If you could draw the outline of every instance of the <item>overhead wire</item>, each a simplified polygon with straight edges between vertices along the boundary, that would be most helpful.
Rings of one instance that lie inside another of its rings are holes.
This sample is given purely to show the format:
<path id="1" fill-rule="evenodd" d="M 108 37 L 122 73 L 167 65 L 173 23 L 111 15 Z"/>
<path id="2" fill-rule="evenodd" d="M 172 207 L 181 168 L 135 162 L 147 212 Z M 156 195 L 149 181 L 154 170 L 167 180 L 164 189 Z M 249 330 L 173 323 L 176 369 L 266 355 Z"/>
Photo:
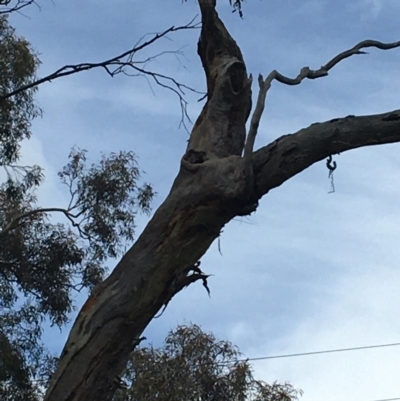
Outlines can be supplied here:
<path id="1" fill-rule="evenodd" d="M 388 347 L 400 346 L 400 343 L 385 343 L 387 344 L 382 344 L 365 346 L 345 348 L 333 349 L 329 350 L 306 352 L 302 353 L 286 354 L 258 357 L 238 359 L 230 360 L 218 363 L 218 365 L 222 365 L 237 362 L 242 362 L 263 360 L 284 358 L 304 356 L 324 354 L 331 353 L 344 352 L 360 350 L 381 348 Z M 400 401 L 400 397 L 395 398 L 377 399 L 371 401 Z M 35 382 L 42 381 L 36 379 Z"/>
<path id="2" fill-rule="evenodd" d="M 400 400 L 400 397 L 396 398 L 382 399 L 376 400 L 372 400 L 375 401 L 393 401 Z"/>
<path id="3" fill-rule="evenodd" d="M 253 361 L 273 359 L 293 357 L 312 355 L 331 353 L 351 351 L 367 349 L 381 348 L 386 347 L 400 346 L 400 343 L 387 343 L 389 344 L 384 344 L 364 346 L 358 347 L 344 348 L 327 350 L 319 351 L 306 352 L 302 353 L 286 354 L 267 356 L 262 357 L 246 358 L 223 362 L 226 363 L 246 361 Z"/>
<path id="4" fill-rule="evenodd" d="M 319 351 L 306 352 L 302 353 L 286 354 L 277 355 L 261 357 L 257 357 L 238 360 L 241 361 L 254 361 L 263 360 L 284 358 L 293 357 L 313 355 L 331 353 L 339 352 L 354 351 L 358 350 L 379 348 L 388 347 L 399 346 L 400 343 L 386 343 L 388 344 L 383 344 L 364 346 L 358 347 L 344 348 L 327 350 Z M 371 401 L 400 401 L 400 396 L 395 398 L 377 399 Z"/>

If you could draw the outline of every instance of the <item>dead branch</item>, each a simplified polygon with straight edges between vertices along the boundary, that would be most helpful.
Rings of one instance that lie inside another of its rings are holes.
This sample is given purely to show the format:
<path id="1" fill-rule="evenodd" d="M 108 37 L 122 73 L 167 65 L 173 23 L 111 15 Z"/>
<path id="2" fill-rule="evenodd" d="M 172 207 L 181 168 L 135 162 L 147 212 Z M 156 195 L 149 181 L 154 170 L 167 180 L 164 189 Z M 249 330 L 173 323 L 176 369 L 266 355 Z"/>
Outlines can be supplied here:
<path id="1" fill-rule="evenodd" d="M 166 75 L 155 72 L 146 68 L 146 65 L 157 56 L 155 56 L 139 61 L 135 61 L 134 57 L 137 53 L 155 42 L 171 33 L 183 30 L 198 29 L 200 24 L 195 22 L 195 17 L 188 24 L 177 27 L 173 26 L 160 33 L 153 34 L 151 38 L 143 42 L 143 37 L 139 40 L 133 48 L 119 55 L 104 61 L 95 63 L 82 63 L 74 65 L 65 65 L 54 72 L 48 75 L 0 96 L 0 100 L 5 100 L 19 93 L 36 87 L 46 82 L 50 82 L 56 79 L 96 68 L 103 68 L 111 78 L 121 73 L 126 75 L 150 77 L 159 85 L 174 92 L 178 96 L 182 110 L 182 115 L 187 117 L 186 110 L 185 90 L 197 93 L 202 93 L 189 86 L 179 82 L 173 78 Z M 167 53 L 179 53 L 179 50 L 175 52 L 161 52 L 158 56 L 161 56 Z M 134 73 L 129 73 L 127 69 L 133 69 Z"/>
<path id="2" fill-rule="evenodd" d="M 17 0 L 15 5 L 9 6 L 12 1 L 13 0 L 0 0 L 0 7 L 5 7 L 4 9 L 0 10 L 0 15 L 3 14 L 9 14 L 13 12 L 17 12 L 26 7 L 32 4 L 35 4 L 38 8 L 39 6 L 35 0 Z"/>
<path id="3" fill-rule="evenodd" d="M 246 164 L 251 164 L 251 155 L 254 148 L 254 144 L 260 121 L 265 105 L 265 101 L 267 93 L 271 86 L 273 80 L 276 80 L 281 83 L 292 86 L 300 84 L 305 79 L 315 79 L 327 76 L 329 71 L 336 65 L 343 60 L 357 54 L 369 54 L 361 49 L 371 47 L 375 47 L 382 50 L 387 50 L 400 47 L 400 41 L 389 43 L 384 43 L 373 40 L 366 40 L 359 43 L 352 48 L 341 53 L 334 57 L 326 64 L 317 70 L 312 70 L 307 66 L 302 68 L 295 79 L 284 76 L 274 69 L 264 81 L 262 74 L 260 74 L 258 79 L 260 88 L 259 91 L 257 103 L 252 116 L 244 152 L 244 157 L 250 161 Z"/>
<path id="4" fill-rule="evenodd" d="M 154 316 L 179 291 L 196 280 L 208 278 L 198 267 L 198 262 L 229 221 L 255 210 L 253 199 L 248 199 L 246 177 L 242 172 L 247 160 L 240 157 L 244 147 L 245 125 L 251 105 L 250 83 L 240 50 L 215 11 L 216 0 L 198 0 L 204 21 L 198 50 L 207 78 L 208 100 L 193 130 L 183 164 L 168 195 L 135 242 L 120 261 L 107 279 L 97 286 L 80 311 L 61 354 L 57 368 L 43 401 L 77 401 L 110 400 L 113 396 L 113 382 L 125 367 L 132 349 L 132 339 L 139 338 Z M 400 111 L 377 116 L 347 118 L 312 126 L 293 135 L 284 136 L 254 153 L 248 144 L 246 155 L 250 161 L 255 184 L 253 190 L 258 198 L 312 164 L 332 154 L 361 146 L 400 141 Z M 269 75 L 269 82 L 259 77 L 261 96 L 252 123 L 259 125 L 267 90 L 276 76 Z M 257 129 L 253 129 L 251 139 L 253 144 Z"/>

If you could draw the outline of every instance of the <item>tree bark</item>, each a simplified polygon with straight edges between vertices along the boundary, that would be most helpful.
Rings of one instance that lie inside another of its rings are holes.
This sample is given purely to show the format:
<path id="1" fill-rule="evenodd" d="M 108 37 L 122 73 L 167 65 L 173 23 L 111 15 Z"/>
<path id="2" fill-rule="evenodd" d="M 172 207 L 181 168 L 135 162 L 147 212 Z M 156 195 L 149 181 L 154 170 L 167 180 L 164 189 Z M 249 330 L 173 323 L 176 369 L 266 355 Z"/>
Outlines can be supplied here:
<path id="1" fill-rule="evenodd" d="M 198 262 L 231 218 L 255 212 L 259 198 L 306 168 L 330 155 L 359 147 L 400 141 L 400 110 L 380 115 L 357 117 L 352 116 L 313 125 L 294 134 L 283 136 L 252 154 L 252 176 L 250 180 L 242 153 L 245 139 L 245 124 L 251 108 L 251 79 L 247 75 L 245 64 L 239 48 L 226 29 L 215 10 L 215 0 L 199 0 L 202 17 L 202 28 L 198 49 L 207 78 L 207 101 L 192 131 L 187 150 L 181 161 L 180 169 L 169 194 L 134 245 L 124 256 L 111 274 L 94 292 L 83 306 L 74 324 L 61 355 L 59 366 L 45 397 L 45 401 L 109 401 L 115 390 L 113 381 L 124 369 L 130 353 L 137 344 L 143 331 L 159 310 L 168 304 L 174 295 L 193 282 L 208 278 L 198 267 Z"/>
<path id="2" fill-rule="evenodd" d="M 351 115 L 343 118 L 334 119 L 323 123 L 314 123 L 309 127 L 301 130 L 294 134 L 284 135 L 268 145 L 253 153 L 253 164 L 256 187 L 256 195 L 260 198 L 271 189 L 275 188 L 313 164 L 331 155 L 366 146 L 379 145 L 400 142 L 400 109 L 382 114 L 356 117 Z"/>

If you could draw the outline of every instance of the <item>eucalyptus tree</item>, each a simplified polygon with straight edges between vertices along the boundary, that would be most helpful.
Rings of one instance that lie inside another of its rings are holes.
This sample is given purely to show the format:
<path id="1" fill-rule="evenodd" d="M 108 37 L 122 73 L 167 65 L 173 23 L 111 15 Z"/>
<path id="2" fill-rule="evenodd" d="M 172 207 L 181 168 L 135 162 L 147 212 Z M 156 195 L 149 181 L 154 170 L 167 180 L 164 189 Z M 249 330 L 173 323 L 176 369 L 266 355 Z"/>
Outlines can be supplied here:
<path id="1" fill-rule="evenodd" d="M 112 401 L 151 401 L 156 399 L 160 401 L 181 401 L 185 400 L 198 401 L 227 401 L 236 400 L 259 401 L 296 401 L 302 392 L 288 383 L 276 383 L 269 384 L 254 377 L 249 361 L 241 358 L 241 354 L 238 348 L 228 341 L 218 340 L 213 334 L 204 332 L 198 325 L 182 325 L 169 332 L 162 346 L 156 348 L 152 346 L 137 348 L 130 356 L 127 367 L 122 378 L 120 378 L 118 388 Z"/>
<path id="2" fill-rule="evenodd" d="M 328 168 L 333 169 L 332 155 L 360 147 L 400 141 L 400 110 L 395 110 L 383 114 L 358 117 L 350 116 L 312 125 L 293 134 L 282 136 L 257 150 L 253 148 L 268 91 L 273 81 L 288 85 L 298 85 L 304 80 L 325 77 L 335 65 L 353 55 L 363 53 L 365 48 L 374 47 L 384 50 L 400 47 L 400 43 L 383 43 L 372 40 L 363 41 L 334 57 L 317 71 L 305 66 L 294 79 L 273 71 L 264 78 L 261 74 L 255 80 L 248 74 L 241 50 L 220 19 L 216 10 L 216 0 L 199 0 L 202 22 L 198 51 L 207 80 L 207 100 L 192 130 L 185 153 L 182 157 L 179 172 L 168 195 L 133 246 L 129 249 L 108 278 L 100 284 L 82 307 L 63 350 L 57 370 L 46 395 L 45 401 L 63 400 L 68 401 L 107 400 L 115 390 L 113 381 L 123 370 L 130 354 L 140 341 L 142 332 L 160 309 L 166 306 L 179 291 L 199 280 L 207 287 L 207 274 L 200 269 L 200 260 L 226 224 L 235 217 L 248 215 L 256 211 L 259 200 L 269 192 L 313 164 L 326 158 Z M 252 107 L 252 88 L 258 91 L 257 103 Z M 249 129 L 246 133 L 246 123 L 251 114 Z"/>
<path id="3" fill-rule="evenodd" d="M 227 223 L 237 216 L 246 216 L 257 210 L 259 200 L 269 192 L 317 162 L 326 159 L 329 170 L 334 171 L 333 155 L 360 147 L 400 142 L 400 110 L 393 110 L 379 115 L 349 116 L 311 125 L 293 134 L 284 135 L 256 150 L 254 145 L 269 88 L 274 81 L 286 85 L 297 85 L 305 80 L 325 77 L 338 63 L 371 47 L 386 50 L 400 47 L 400 42 L 384 43 L 373 40 L 365 40 L 335 56 L 319 69 L 302 68 L 296 77 L 287 77 L 274 70 L 265 77 L 260 75 L 254 79 L 248 74 L 241 50 L 225 27 L 216 10 L 216 0 L 198 0 L 202 20 L 198 51 L 207 80 L 206 102 L 191 132 L 186 151 L 182 156 L 178 174 L 167 197 L 156 211 L 141 235 L 124 255 L 108 277 L 96 285 L 80 311 L 61 354 L 45 396 L 44 401 L 72 401 L 111 400 L 118 386 L 118 378 L 124 370 L 134 349 L 141 342 L 143 331 L 158 312 L 167 306 L 176 294 L 198 280 L 208 289 L 207 274 L 200 269 L 200 260 Z M 0 98 L 6 100 L 31 90 L 50 79 L 57 78 L 87 69 L 101 67 L 113 76 L 128 67 L 159 80 L 165 78 L 162 74 L 136 70 L 128 52 L 104 62 L 63 67 L 50 76 L 25 82 L 5 90 Z M 76 162 L 79 171 L 82 153 L 72 154 L 70 163 L 60 176 L 68 183 Z M 78 203 L 88 214 L 93 213 L 93 200 L 87 193 Z M 4 227 L 18 228 L 24 221 L 17 216 L 4 222 Z M 232 8 L 242 15 L 242 0 L 230 1 Z M 167 77 L 167 81 L 180 97 L 179 82 Z M 136 187 L 136 204 L 140 204 L 141 187 Z M 252 90 L 258 92 L 256 103 L 252 106 Z M 77 175 L 78 182 L 91 175 L 89 170 L 82 176 Z M 32 216 L 25 208 L 19 215 L 27 217 Z M 76 222 L 67 207 L 72 226 Z M 96 252 L 104 251 L 101 244 L 97 243 Z M 147 199 L 151 199 L 152 189 L 147 188 Z M 75 227 L 80 235 L 91 235 Z M 95 226 L 103 224 L 100 216 Z M 154 40 L 166 34 L 162 33 L 154 36 Z M 250 117 L 249 127 L 246 131 L 246 122 Z M 172 27 L 168 32 L 172 32 L 178 28 Z M 194 27 L 190 23 L 185 29 Z"/>

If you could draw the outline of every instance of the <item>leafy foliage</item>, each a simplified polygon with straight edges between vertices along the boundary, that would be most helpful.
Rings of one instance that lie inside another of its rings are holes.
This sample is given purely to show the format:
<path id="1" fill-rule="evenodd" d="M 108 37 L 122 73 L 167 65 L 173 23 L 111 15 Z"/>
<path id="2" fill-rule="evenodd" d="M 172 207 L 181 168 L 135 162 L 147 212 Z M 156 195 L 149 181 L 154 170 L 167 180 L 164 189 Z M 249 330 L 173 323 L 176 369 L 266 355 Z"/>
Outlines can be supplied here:
<path id="1" fill-rule="evenodd" d="M 71 198 L 67 208 L 39 208 L 34 191 L 41 181 L 41 170 L 34 168 L 14 179 L 10 175 L 6 183 L 0 185 L 0 284 L 0 302 L 2 309 L 0 316 L 0 335 L 7 339 L 7 346 L 19 355 L 18 375 L 10 373 L 11 365 L 2 366 L 14 380 L 24 374 L 25 381 L 18 384 L 29 383 L 27 377 L 43 376 L 40 370 L 48 356 L 39 340 L 42 332 L 41 325 L 46 317 L 54 324 L 60 326 L 67 321 L 68 315 L 73 309 L 72 290 L 90 289 L 103 280 L 106 269 L 104 264 L 108 258 L 120 255 L 123 250 L 124 241 L 132 241 L 134 234 L 134 217 L 139 210 L 149 213 L 153 192 L 149 183 L 139 187 L 136 182 L 140 177 L 133 152 L 123 152 L 102 158 L 98 165 L 92 164 L 90 168 L 85 167 L 85 151 L 73 150 L 70 155 L 70 161 L 59 174 L 62 182 L 68 186 Z M 68 219 L 66 224 L 50 222 L 50 213 L 60 212 Z M 2 391 L 0 386 L 0 398 L 5 397 L 12 382 L 11 378 Z M 21 299 L 26 301 L 20 308 Z"/>
<path id="2" fill-rule="evenodd" d="M 17 310 L 13 310 L 2 305 L 2 312 L 0 318 L 0 353 L 1 357 L 0 372 L 0 394 L 1 400 L 8 401 L 20 400 L 33 401 L 40 399 L 42 386 L 46 384 L 50 377 L 49 372 L 54 369 L 54 359 L 47 352 L 40 340 L 42 317 L 37 314 L 36 308 L 27 302 Z M 38 377 L 42 378 L 39 382 L 34 379 Z"/>
<path id="3" fill-rule="evenodd" d="M 282 384 L 274 383 L 270 384 L 254 379 L 250 366 L 247 361 L 238 359 L 241 355 L 237 347 L 226 341 L 218 341 L 212 334 L 204 333 L 198 325 L 179 326 L 175 331 L 171 331 L 165 341 L 165 345 L 158 349 L 152 347 L 139 349 L 133 352 L 126 372 L 122 379 L 124 383 L 129 383 L 129 388 L 118 390 L 113 401 L 134 401 L 138 400 L 181 401 L 185 400 L 196 401 L 229 401 L 233 400 L 242 401 L 290 401 L 297 400 L 302 391 L 295 390 L 289 383 Z"/>
<path id="4" fill-rule="evenodd" d="M 38 166 L 18 166 L 21 141 L 31 137 L 31 120 L 41 113 L 34 101 L 35 89 L 30 89 L 0 101 L 0 167 L 5 173 L 5 180 L 0 185 L 0 399 L 7 401 L 36 401 L 40 399 L 57 361 L 49 354 L 41 340 L 43 323 L 47 321 L 60 327 L 68 320 L 68 315 L 74 308 L 72 296 L 74 290 L 91 289 L 103 280 L 107 269 L 105 264 L 110 257 L 116 257 L 121 254 L 126 241 L 132 241 L 134 236 L 134 219 L 138 211 L 149 212 L 154 193 L 150 184 L 138 185 L 140 174 L 134 154 L 130 152 L 113 153 L 108 156 L 103 155 L 99 163 L 86 166 L 86 151 L 73 149 L 69 156 L 69 161 L 59 173 L 60 180 L 69 189 L 70 201 L 66 207 L 40 208 L 35 192 L 44 179 L 43 170 Z M 0 15 L 0 96 L 34 80 L 39 61 L 26 40 L 16 36 L 5 15 Z M 66 217 L 63 223 L 52 220 L 56 212 Z"/>
<path id="5" fill-rule="evenodd" d="M 23 38 L 17 36 L 14 29 L 9 25 L 7 15 L 0 15 L 0 96 L 14 90 L 19 87 L 34 81 L 37 68 L 40 64 L 39 60 L 32 50 L 29 43 Z M 41 112 L 39 108 L 34 104 L 33 97 L 36 89 L 32 89 L 20 93 L 12 98 L 0 100 L 0 166 L 14 163 L 19 157 L 20 140 L 31 137 L 30 127 L 32 118 L 37 117 Z"/>
<path id="6" fill-rule="evenodd" d="M 136 214 L 136 206 L 146 213 L 150 212 L 150 203 L 154 195 L 152 188 L 149 184 L 145 184 L 141 187 L 137 187 L 137 181 L 140 177 L 140 172 L 137 166 L 134 152 L 122 152 L 118 154 L 112 153 L 108 158 L 103 155 L 99 165 L 92 164 L 89 169 L 85 169 L 86 151 L 73 149 L 69 156 L 70 162 L 62 170 L 59 175 L 63 183 L 68 186 L 71 198 L 67 211 L 67 215 L 78 230 L 81 237 L 88 240 L 90 244 L 88 250 L 90 256 L 92 260 L 102 261 L 109 257 L 117 257 L 122 250 L 121 238 L 133 241 L 134 229 L 134 218 Z M 79 219 L 79 223 L 75 222 Z"/>

